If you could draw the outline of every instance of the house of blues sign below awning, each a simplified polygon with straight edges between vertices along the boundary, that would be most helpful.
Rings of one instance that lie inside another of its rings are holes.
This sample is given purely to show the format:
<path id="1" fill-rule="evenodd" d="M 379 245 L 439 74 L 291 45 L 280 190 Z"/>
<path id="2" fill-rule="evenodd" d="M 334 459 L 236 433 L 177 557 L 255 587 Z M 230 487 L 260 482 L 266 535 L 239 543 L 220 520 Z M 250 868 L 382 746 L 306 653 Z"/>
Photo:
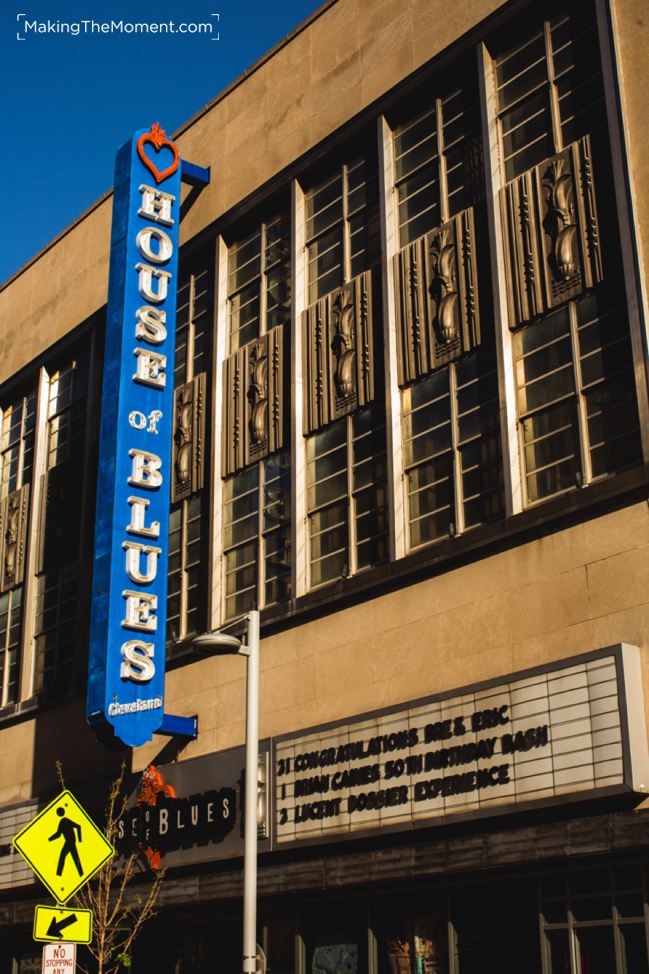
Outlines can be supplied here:
<path id="1" fill-rule="evenodd" d="M 87 714 L 91 726 L 111 725 L 116 738 L 131 747 L 148 742 L 163 722 L 167 572 L 175 326 L 180 195 L 180 161 L 177 148 L 156 123 L 149 132 L 140 130 L 119 150 L 116 162 L 103 385 L 95 540 Z"/>

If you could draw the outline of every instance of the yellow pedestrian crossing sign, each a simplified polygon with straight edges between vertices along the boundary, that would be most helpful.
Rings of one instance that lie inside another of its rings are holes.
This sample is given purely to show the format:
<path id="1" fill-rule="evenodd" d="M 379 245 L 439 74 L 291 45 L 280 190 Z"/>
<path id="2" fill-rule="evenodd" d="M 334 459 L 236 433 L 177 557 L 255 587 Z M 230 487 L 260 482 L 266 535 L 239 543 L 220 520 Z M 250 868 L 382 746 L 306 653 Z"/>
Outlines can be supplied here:
<path id="1" fill-rule="evenodd" d="M 71 942 L 89 944 L 92 939 L 92 911 L 85 909 L 70 909 L 48 906 L 38 905 L 35 909 L 33 933 L 33 940 L 47 942 Z"/>
<path id="2" fill-rule="evenodd" d="M 64 903 L 80 890 L 91 877 L 113 856 L 115 851 L 110 843 L 70 792 L 65 790 L 30 822 L 12 841 L 15 847 L 58 903 Z"/>

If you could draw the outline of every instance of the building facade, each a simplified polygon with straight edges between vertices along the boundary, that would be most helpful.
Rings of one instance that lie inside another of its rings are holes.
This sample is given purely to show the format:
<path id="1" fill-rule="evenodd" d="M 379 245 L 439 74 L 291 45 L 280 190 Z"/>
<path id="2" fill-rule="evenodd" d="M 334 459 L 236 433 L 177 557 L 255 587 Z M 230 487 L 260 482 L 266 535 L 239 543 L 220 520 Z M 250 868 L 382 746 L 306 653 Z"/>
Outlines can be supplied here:
<path id="1" fill-rule="evenodd" d="M 200 658 L 191 640 L 261 609 L 261 702 L 259 938 L 276 973 L 537 971 L 541 974 L 632 974 L 648 971 L 649 838 L 647 730 L 649 532 L 646 253 L 649 211 L 643 96 L 649 41 L 643 4 L 635 0 L 512 3 L 332 0 L 175 134 L 183 158 L 212 169 L 209 186 L 184 190 L 177 309 L 167 622 L 167 710 L 199 717 L 198 739 L 161 738 L 124 754 L 106 749 L 85 723 L 85 697 L 111 201 L 108 193 L 0 289 L 3 352 L 0 370 L 0 967 L 15 974 L 40 969 L 29 927 L 40 891 L 11 848 L 11 836 L 55 794 L 57 758 L 71 788 L 92 798 L 126 761 L 134 781 L 151 765 L 172 790 L 156 804 L 153 853 L 168 870 L 157 915 L 139 941 L 133 969 L 180 973 L 235 970 L 240 958 L 242 768 L 245 669 L 238 658 Z M 145 846 L 137 807 L 124 833 Z"/>

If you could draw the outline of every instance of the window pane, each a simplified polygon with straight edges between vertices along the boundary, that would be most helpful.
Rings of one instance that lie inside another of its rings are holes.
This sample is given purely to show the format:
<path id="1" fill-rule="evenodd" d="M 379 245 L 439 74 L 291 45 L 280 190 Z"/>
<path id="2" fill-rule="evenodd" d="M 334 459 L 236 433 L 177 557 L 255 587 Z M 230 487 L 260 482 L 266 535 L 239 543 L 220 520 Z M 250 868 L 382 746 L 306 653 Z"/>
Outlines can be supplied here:
<path id="1" fill-rule="evenodd" d="M 385 420 L 378 408 L 372 407 L 357 412 L 352 419 L 339 420 L 326 430 L 307 439 L 307 497 L 309 520 L 311 569 L 311 584 L 316 585 L 375 563 L 387 557 L 387 524 L 385 486 Z M 350 506 L 355 544 L 354 551 L 350 553 Z M 352 461 L 351 478 L 348 466 L 350 456 Z"/>
<path id="2" fill-rule="evenodd" d="M 250 237 L 232 246 L 229 251 L 228 293 L 235 292 L 252 281 L 259 275 L 261 266 L 260 260 L 261 246 L 260 230 L 256 230 Z"/>
<path id="3" fill-rule="evenodd" d="M 48 414 L 48 470 L 60 464 L 70 457 L 74 457 L 76 463 L 83 451 L 85 432 L 86 408 L 85 410 L 88 375 L 88 356 L 84 354 L 61 370 L 53 373 L 50 382 L 50 392 Z"/>
<path id="4" fill-rule="evenodd" d="M 428 169 L 423 169 L 401 184 L 398 189 L 399 202 L 398 211 L 401 247 L 419 237 L 429 230 L 439 225 L 441 221 L 439 179 L 437 173 L 431 173 Z"/>
<path id="5" fill-rule="evenodd" d="M 327 582 L 336 580 L 346 574 L 348 568 L 347 551 L 345 549 L 327 558 L 324 558 L 320 561 L 314 561 L 311 565 L 311 585 L 314 587 Z"/>
<path id="6" fill-rule="evenodd" d="M 266 298 L 267 308 L 266 312 L 267 318 L 266 325 L 268 331 L 279 324 L 290 325 L 290 303 L 291 299 L 290 282 L 290 267 L 281 265 L 267 272 L 266 279 Z"/>
<path id="7" fill-rule="evenodd" d="M 336 174 L 307 193 L 305 202 L 306 208 L 306 230 L 307 240 L 317 236 L 337 222 L 342 220 L 342 195 L 343 189 L 341 172 Z"/>
<path id="8" fill-rule="evenodd" d="M 266 222 L 266 242 L 265 265 L 267 271 L 278 263 L 283 264 L 290 260 L 290 253 L 291 227 L 290 212 L 288 208 Z"/>
<path id="9" fill-rule="evenodd" d="M 33 456 L 36 398 L 35 392 L 25 397 L 21 397 L 12 404 L 5 406 L 2 412 L 2 422 L 0 428 L 0 499 L 15 491 L 19 487 L 31 482 Z"/>
<path id="10" fill-rule="evenodd" d="M 500 57 L 496 63 L 496 76 L 499 89 L 528 69 L 529 65 L 536 63 L 545 57 L 545 47 L 543 33 L 541 29 L 532 35 Z"/>
<path id="11" fill-rule="evenodd" d="M 378 176 L 376 155 L 370 153 L 354 158 L 306 195 L 306 224 L 308 257 L 309 305 L 342 285 L 351 273 L 351 279 L 374 265 L 380 254 L 380 231 L 378 197 Z M 343 241 L 346 232 L 343 219 L 347 220 L 350 246 L 348 257 L 344 253 Z"/>
<path id="12" fill-rule="evenodd" d="M 580 969 L 591 974 L 610 974 L 616 970 L 613 930 L 612 926 L 604 926 L 600 927 L 580 928 L 576 930 L 578 945 Z"/>
<path id="13" fill-rule="evenodd" d="M 441 224 L 441 190 L 442 152 L 446 184 L 446 202 L 448 214 L 452 216 L 468 206 L 482 195 L 482 163 L 480 142 L 475 138 L 479 129 L 475 99 L 477 87 L 472 65 L 465 64 L 456 74 L 465 80 L 465 88 L 455 88 L 435 100 L 426 91 L 422 96 L 423 110 L 407 118 L 394 129 L 394 174 L 399 206 L 400 246 L 404 246 Z M 438 133 L 438 118 L 442 124 Z"/>
<path id="14" fill-rule="evenodd" d="M 22 600 L 23 588 L 20 586 L 0 597 L 0 706 L 5 706 L 18 700 L 19 664 L 22 627 Z"/>
<path id="15" fill-rule="evenodd" d="M 506 180 L 510 180 L 552 155 L 554 147 L 550 109 L 550 93 L 543 30 L 541 29 L 496 59 L 496 75 Z"/>
<path id="16" fill-rule="evenodd" d="M 620 924 L 620 931 L 622 950 L 622 968 L 623 974 L 648 974 L 649 970 L 647 955 L 646 933 L 644 924 Z"/>
<path id="17" fill-rule="evenodd" d="M 409 503 L 410 535 L 411 546 L 415 546 L 448 534 L 455 521 L 454 506 L 454 486 L 449 375 L 448 366 L 404 391 L 403 400 L 404 457 L 407 470 Z"/>
<path id="18" fill-rule="evenodd" d="M 424 163 L 432 164 L 437 157 L 436 109 L 435 105 L 396 129 L 394 136 L 395 170 L 395 177 L 397 181 L 409 176 Z"/>
<path id="19" fill-rule="evenodd" d="M 546 930 L 545 935 L 548 964 L 548 974 L 571 974 L 569 938 L 569 934 L 568 930 Z"/>
<path id="20" fill-rule="evenodd" d="M 580 470 L 578 423 L 575 402 L 553 406 L 546 412 L 537 414 L 523 421 L 524 453 L 527 475 L 528 500 L 533 501 L 575 486 L 577 474 Z"/>
<path id="21" fill-rule="evenodd" d="M 234 352 L 278 324 L 289 325 L 290 315 L 290 213 L 286 209 L 263 222 L 252 233 L 229 246 L 228 301 L 230 344 L 230 352 Z M 260 321 L 261 298 L 264 291 L 266 299 L 266 321 Z"/>
<path id="22" fill-rule="evenodd" d="M 592 132 L 605 122 L 600 56 L 593 4 L 585 4 L 579 9 L 560 15 L 552 22 L 551 41 L 563 141 L 566 146 L 588 132 Z"/>
<path id="23" fill-rule="evenodd" d="M 342 232 L 341 228 L 334 228 L 311 243 L 308 248 L 309 288 L 309 304 L 313 303 L 321 297 L 342 284 L 343 280 L 343 263 Z"/>
<path id="24" fill-rule="evenodd" d="M 259 466 L 255 465 L 225 481 L 224 488 L 224 533 L 226 616 L 229 618 L 258 604 L 257 591 L 259 548 Z"/>
<path id="25" fill-rule="evenodd" d="M 581 469 L 578 414 L 569 316 L 567 309 L 524 328 L 515 335 L 516 373 L 519 415 L 523 439 L 523 460 L 525 465 L 528 499 L 531 502 L 574 486 Z"/>
<path id="26" fill-rule="evenodd" d="M 359 411 L 353 418 L 353 456 L 354 460 L 353 481 L 356 544 L 356 568 L 361 569 L 385 560 L 388 556 L 387 543 L 386 462 L 385 448 L 385 417 L 377 406 Z"/>
<path id="27" fill-rule="evenodd" d="M 263 520 L 265 572 L 265 605 L 273 604 L 290 597 L 291 541 L 290 533 L 291 521 L 290 488 L 290 458 L 287 452 L 282 452 L 266 460 L 263 465 L 264 489 L 264 515 Z"/>

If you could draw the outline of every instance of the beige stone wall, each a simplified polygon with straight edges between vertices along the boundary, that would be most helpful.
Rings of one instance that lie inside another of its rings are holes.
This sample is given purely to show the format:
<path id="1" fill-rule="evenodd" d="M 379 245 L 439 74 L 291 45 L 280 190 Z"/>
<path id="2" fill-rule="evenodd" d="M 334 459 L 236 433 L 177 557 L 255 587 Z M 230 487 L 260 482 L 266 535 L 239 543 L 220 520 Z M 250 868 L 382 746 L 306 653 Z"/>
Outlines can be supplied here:
<path id="1" fill-rule="evenodd" d="M 382 0 L 338 0 L 307 27 L 187 128 L 178 139 L 182 156 L 198 164 L 212 167 L 213 178 L 183 222 L 180 241 L 185 242 L 421 65 L 438 53 L 500 5 L 498 0 Z M 3 353 L 0 359 L 0 383 L 8 378 L 106 303 L 112 197 L 99 205 L 0 292 L 0 330 Z M 164 121 L 164 105 L 157 106 L 155 115 Z"/>
<path id="2" fill-rule="evenodd" d="M 334 613 L 262 640 L 261 736 L 276 735 L 495 677 L 623 641 L 642 646 L 649 687 L 649 506 L 637 504 L 400 590 Z M 183 751 L 183 759 L 244 742 L 245 665 L 238 657 L 201 660 L 167 675 L 167 708 L 178 714 L 200 714 L 200 737 Z M 135 764 L 138 769 L 155 756 L 161 745 L 155 743 L 136 752 Z"/>
<path id="3" fill-rule="evenodd" d="M 639 503 L 394 592 L 327 615 L 262 640 L 260 733 L 265 738 L 495 677 L 623 641 L 642 646 L 647 688 L 649 684 L 649 505 Z M 85 703 L 80 699 L 4 729 L 0 735 L 0 806 L 24 800 L 55 785 L 55 759 L 62 756 L 68 781 L 89 781 L 110 774 L 121 759 L 100 747 L 85 722 Z M 180 761 L 243 743 L 245 726 L 245 662 L 236 656 L 195 661 L 167 674 L 166 711 L 182 715 L 199 714 L 200 737 L 180 750 Z M 171 760 L 168 739 L 161 737 L 133 753 L 133 770 L 140 770 L 149 762 Z"/>
<path id="4" fill-rule="evenodd" d="M 67 703 L 41 711 L 36 717 L 19 721 L 3 726 L 0 735 L 0 807 L 25 801 L 34 796 L 41 796 L 56 787 L 57 781 L 56 761 L 60 759 L 66 786 L 72 787 L 79 782 L 87 783 L 116 776 L 122 760 L 122 755 L 105 749 L 97 743 L 94 732 L 87 726 L 85 714 L 85 699 L 79 697 Z"/>

